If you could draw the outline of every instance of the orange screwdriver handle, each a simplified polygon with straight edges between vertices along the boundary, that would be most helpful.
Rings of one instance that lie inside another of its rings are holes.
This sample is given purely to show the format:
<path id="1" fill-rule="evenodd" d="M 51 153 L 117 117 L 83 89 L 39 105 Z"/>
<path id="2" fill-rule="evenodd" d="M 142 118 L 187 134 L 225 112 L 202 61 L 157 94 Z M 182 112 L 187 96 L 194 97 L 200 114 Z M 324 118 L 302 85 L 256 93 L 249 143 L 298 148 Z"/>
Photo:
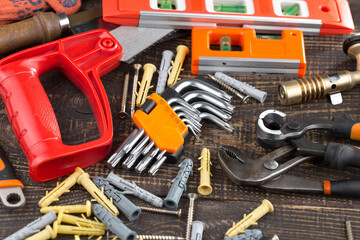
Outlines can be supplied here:
<path id="1" fill-rule="evenodd" d="M 334 127 L 332 131 L 332 135 L 343 138 L 345 138 L 353 140 L 360 141 L 360 124 L 348 115 L 345 115 L 341 117 L 334 117 L 333 121 L 334 123 Z"/>
<path id="2" fill-rule="evenodd" d="M 169 153 L 175 153 L 183 146 L 184 142 L 184 138 L 188 130 L 186 126 L 169 105 L 162 97 L 155 93 L 153 93 L 144 104 L 141 109 L 136 111 L 133 116 L 133 120 L 138 128 L 143 128 L 145 132 L 155 144 L 161 151 L 165 150 Z"/>
<path id="3" fill-rule="evenodd" d="M 352 180 L 332 181 L 325 181 L 327 180 L 323 181 L 324 187 L 324 194 L 329 195 L 347 196 L 354 197 L 360 197 L 360 180 Z"/>
<path id="4" fill-rule="evenodd" d="M 2 148 L 0 148 L 0 188 L 15 187 L 19 187 L 23 188 L 23 184 L 17 179 L 16 179 L 14 170 L 11 164 L 8 160 Z"/>

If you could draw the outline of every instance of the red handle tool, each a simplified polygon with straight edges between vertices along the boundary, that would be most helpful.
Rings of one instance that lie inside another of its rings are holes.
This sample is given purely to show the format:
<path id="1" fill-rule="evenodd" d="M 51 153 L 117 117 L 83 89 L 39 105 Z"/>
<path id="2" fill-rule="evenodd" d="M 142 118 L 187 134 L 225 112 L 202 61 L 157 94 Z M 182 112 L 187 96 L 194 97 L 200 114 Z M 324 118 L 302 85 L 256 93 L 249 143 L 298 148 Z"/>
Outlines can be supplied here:
<path id="1" fill-rule="evenodd" d="M 73 172 L 76 167 L 84 168 L 101 160 L 108 154 L 112 141 L 113 128 L 110 107 L 104 88 L 99 77 L 107 73 L 119 65 L 122 54 L 122 48 L 113 36 L 104 30 L 96 30 L 62 39 L 19 52 L 0 61 L 0 94 L 5 104 L 7 114 L 16 136 L 29 162 L 29 174 L 35 181 L 45 181 L 57 178 Z M 92 109 L 98 127 L 100 138 L 96 140 L 82 144 L 69 146 L 62 143 L 59 127 L 53 110 L 45 91 L 40 82 L 39 76 L 55 70 L 60 70 L 84 93 Z"/>

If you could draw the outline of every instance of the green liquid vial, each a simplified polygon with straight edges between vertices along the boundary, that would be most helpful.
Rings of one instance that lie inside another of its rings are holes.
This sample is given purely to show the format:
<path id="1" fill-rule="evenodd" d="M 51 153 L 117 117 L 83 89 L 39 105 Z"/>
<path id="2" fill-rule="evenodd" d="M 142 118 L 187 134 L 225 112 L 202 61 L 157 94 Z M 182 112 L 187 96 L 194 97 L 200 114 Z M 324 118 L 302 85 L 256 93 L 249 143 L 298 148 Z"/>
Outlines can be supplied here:
<path id="1" fill-rule="evenodd" d="M 266 39 L 275 40 L 282 39 L 282 37 L 280 36 L 272 36 L 268 35 L 270 36 L 266 35 L 257 35 L 256 37 L 259 39 Z"/>
<path id="2" fill-rule="evenodd" d="M 231 38 L 228 36 L 222 36 L 220 39 L 220 51 L 231 51 Z"/>
<path id="3" fill-rule="evenodd" d="M 240 13 L 246 13 L 246 6 L 232 5 L 226 5 L 222 4 L 218 6 L 215 9 L 216 12 L 223 12 Z"/>
<path id="4" fill-rule="evenodd" d="M 172 9 L 172 1 L 170 0 L 161 0 L 160 3 L 160 9 Z"/>
<path id="5" fill-rule="evenodd" d="M 300 12 L 300 8 L 298 4 L 293 4 L 295 5 L 292 5 L 283 10 L 283 14 L 287 16 L 299 16 Z"/>

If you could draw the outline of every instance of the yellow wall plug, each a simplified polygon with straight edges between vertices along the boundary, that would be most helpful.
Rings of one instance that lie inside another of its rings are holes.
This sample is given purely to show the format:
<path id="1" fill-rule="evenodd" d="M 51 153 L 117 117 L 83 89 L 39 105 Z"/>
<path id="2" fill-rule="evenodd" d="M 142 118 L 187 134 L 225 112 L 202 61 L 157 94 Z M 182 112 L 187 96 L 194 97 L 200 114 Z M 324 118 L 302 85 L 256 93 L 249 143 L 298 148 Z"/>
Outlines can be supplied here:
<path id="1" fill-rule="evenodd" d="M 252 225 L 257 225 L 257 220 L 264 216 L 265 214 L 269 212 L 273 212 L 274 210 L 273 206 L 269 200 L 264 199 L 261 205 L 254 210 L 249 214 L 248 215 L 244 214 L 244 218 L 236 224 L 234 223 L 233 227 L 229 229 L 226 233 L 226 236 L 231 237 L 233 237 L 239 234 L 244 233 L 247 228 Z"/>
<path id="2" fill-rule="evenodd" d="M 181 70 L 182 72 L 182 67 L 186 56 L 189 52 L 189 48 L 187 46 L 183 45 L 179 45 L 176 50 L 177 50 L 177 52 L 174 63 L 173 61 L 172 64 L 172 68 L 170 74 L 169 72 L 169 77 L 167 82 L 167 86 L 170 87 L 171 87 L 180 79 L 179 76 Z"/>
<path id="3" fill-rule="evenodd" d="M 53 226 L 53 230 L 57 232 L 57 234 L 61 234 L 78 235 L 84 235 L 97 236 L 101 236 L 105 234 L 105 230 L 104 229 L 92 228 L 81 227 L 68 225 L 60 225 L 56 222 L 54 222 Z"/>
<path id="4" fill-rule="evenodd" d="M 42 207 L 40 210 L 41 213 L 45 214 L 49 212 L 51 210 L 58 214 L 61 210 L 64 210 L 65 213 L 86 213 L 86 217 L 90 217 L 92 212 L 91 203 L 89 200 L 87 200 L 85 205 L 68 205 L 54 206 Z"/>
<path id="5" fill-rule="evenodd" d="M 52 229 L 50 225 L 47 225 L 44 230 L 41 231 L 35 234 L 30 237 L 29 237 L 24 240 L 46 240 L 52 238 L 50 239 L 55 239 L 57 235 L 57 232 Z"/>
<path id="6" fill-rule="evenodd" d="M 137 96 L 136 101 L 136 105 L 137 107 L 141 107 L 145 102 L 148 96 L 148 93 L 149 89 L 153 86 L 150 86 L 153 75 L 157 68 L 152 64 L 148 63 L 143 66 L 144 72 L 143 77 L 141 83 L 138 82 L 139 86 L 139 90 L 137 94 L 135 95 Z"/>
<path id="7" fill-rule="evenodd" d="M 100 222 L 93 221 L 89 219 L 86 219 L 83 215 L 83 218 L 79 217 L 64 213 L 64 212 L 65 211 L 61 210 L 58 215 L 57 221 L 60 225 L 62 222 L 75 225 L 80 227 L 97 228 L 107 230 L 107 229 L 106 225 Z"/>
<path id="8" fill-rule="evenodd" d="M 38 205 L 41 207 L 45 207 L 51 204 L 52 202 L 60 200 L 58 199 L 63 193 L 68 192 L 69 192 L 69 190 L 72 186 L 76 184 L 77 180 L 77 179 L 80 175 L 84 173 L 82 169 L 80 167 L 79 169 L 81 170 L 76 171 L 63 181 L 56 186 L 58 187 L 56 187 L 48 193 L 39 201 Z"/>
<path id="9" fill-rule="evenodd" d="M 205 148 L 203 148 L 201 153 L 201 157 L 199 157 L 199 159 L 201 162 L 201 166 L 198 170 L 200 171 L 200 184 L 198 188 L 198 193 L 202 195 L 208 195 L 212 193 L 212 188 L 210 184 L 210 176 L 212 176 L 210 169 L 211 162 L 210 161 L 210 153 L 209 149 Z"/>
<path id="10" fill-rule="evenodd" d="M 112 214 L 116 217 L 119 213 L 118 209 L 116 207 L 112 202 L 112 200 L 109 200 L 104 194 L 93 182 L 90 178 L 88 173 L 83 172 L 83 174 L 78 177 L 77 182 L 77 183 L 82 185 L 95 199 L 99 204 L 100 204 Z M 80 169 L 82 171 L 80 168 L 76 168 L 76 170 Z"/>

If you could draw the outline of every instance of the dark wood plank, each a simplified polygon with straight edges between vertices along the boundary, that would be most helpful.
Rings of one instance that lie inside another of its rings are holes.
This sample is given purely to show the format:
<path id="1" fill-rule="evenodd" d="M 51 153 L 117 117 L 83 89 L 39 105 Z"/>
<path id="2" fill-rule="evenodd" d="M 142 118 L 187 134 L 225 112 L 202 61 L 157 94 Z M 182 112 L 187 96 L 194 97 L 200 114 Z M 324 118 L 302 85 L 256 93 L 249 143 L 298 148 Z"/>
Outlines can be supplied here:
<path id="1" fill-rule="evenodd" d="M 235 127 L 234 134 L 229 134 L 210 123 L 206 123 L 202 129 L 200 141 L 190 138 L 186 144 L 184 157 L 188 157 L 194 160 L 194 175 L 189 179 L 188 192 L 196 192 L 199 182 L 199 173 L 197 169 L 201 163 L 197 159 L 204 145 L 209 148 L 213 157 L 212 178 L 213 193 L 196 201 L 195 219 L 206 222 L 204 239 L 222 239 L 227 229 L 231 227 L 232 222 L 240 220 L 244 213 L 249 213 L 259 205 L 265 197 L 274 204 L 275 211 L 261 219 L 257 228 L 262 230 L 266 240 L 276 233 L 281 239 L 346 239 L 344 221 L 347 216 L 352 222 L 355 239 L 360 236 L 360 201 L 354 198 L 330 197 L 317 194 L 277 192 L 269 192 L 255 186 L 236 186 L 226 177 L 215 156 L 217 147 L 221 144 L 233 145 L 247 152 L 248 156 L 255 159 L 270 151 L 261 147 L 256 143 L 255 124 L 259 114 L 266 109 L 277 109 L 285 112 L 294 118 L 329 118 L 334 115 L 348 114 L 360 120 L 359 94 L 360 86 L 356 86 L 353 90 L 343 93 L 344 103 L 333 107 L 327 98 L 288 107 L 281 106 L 277 98 L 277 86 L 279 82 L 289 80 L 289 77 L 249 77 L 238 78 L 268 92 L 267 102 L 261 104 L 254 101 L 242 106 L 239 100 L 233 99 L 236 110 L 230 123 Z M 51 73 L 41 79 L 48 94 L 59 122 L 63 141 L 69 144 L 77 144 L 93 140 L 98 137 L 98 130 L 90 108 L 83 94 L 60 73 Z M 0 127 L 4 130 L 0 136 L 0 143 L 4 148 L 15 168 L 18 176 L 25 186 L 24 191 L 27 201 L 25 207 L 11 210 L 0 207 L 0 219 L 6 219 L 0 226 L 0 239 L 14 232 L 34 219 L 41 216 L 37 203 L 44 194 L 56 186 L 56 181 L 38 183 L 29 178 L 27 161 L 13 133 L 5 112 L 4 105 L 0 100 Z M 307 75 L 343 70 L 355 70 L 355 62 L 342 52 L 342 43 L 349 35 L 344 36 L 305 37 L 307 61 Z M 120 216 L 129 227 L 141 234 L 163 234 L 185 236 L 188 202 L 185 193 L 179 205 L 184 213 L 181 218 L 144 212 L 138 221 L 130 222 Z M 113 152 L 132 130 L 133 125 L 129 119 L 122 121 L 117 116 L 120 106 L 123 78 L 128 66 L 123 64 L 102 78 L 112 110 L 114 127 L 114 139 L 112 147 Z M 178 170 L 176 165 L 166 164 L 155 177 L 140 176 L 131 171 L 116 169 L 115 172 L 161 197 L 165 197 Z M 360 172 L 356 169 L 349 169 L 342 171 L 334 170 L 315 162 L 310 162 L 292 169 L 289 173 L 309 179 L 320 180 L 360 179 Z M 159 66 L 163 49 L 175 51 L 178 44 L 191 45 L 190 33 L 189 35 L 157 45 L 139 57 L 137 61 L 142 64 L 149 62 Z M 80 186 L 74 186 L 71 192 L 62 196 L 57 204 L 79 204 L 92 197 Z M 358 144 L 347 140 L 333 138 L 327 133 L 315 131 L 308 135 L 313 141 L 325 144 L 330 141 Z M 106 176 L 110 171 L 104 161 L 84 169 L 93 177 L 97 175 Z M 357 30 L 360 26 L 360 2 L 356 0 L 349 0 Z M 191 52 L 186 58 L 185 69 L 181 74 L 182 79 L 197 78 L 190 73 Z M 99 0 L 83 1 L 83 10 L 101 4 Z M 136 204 L 144 206 L 148 204 L 129 196 Z M 57 239 L 73 239 L 73 236 L 62 236 Z"/>

